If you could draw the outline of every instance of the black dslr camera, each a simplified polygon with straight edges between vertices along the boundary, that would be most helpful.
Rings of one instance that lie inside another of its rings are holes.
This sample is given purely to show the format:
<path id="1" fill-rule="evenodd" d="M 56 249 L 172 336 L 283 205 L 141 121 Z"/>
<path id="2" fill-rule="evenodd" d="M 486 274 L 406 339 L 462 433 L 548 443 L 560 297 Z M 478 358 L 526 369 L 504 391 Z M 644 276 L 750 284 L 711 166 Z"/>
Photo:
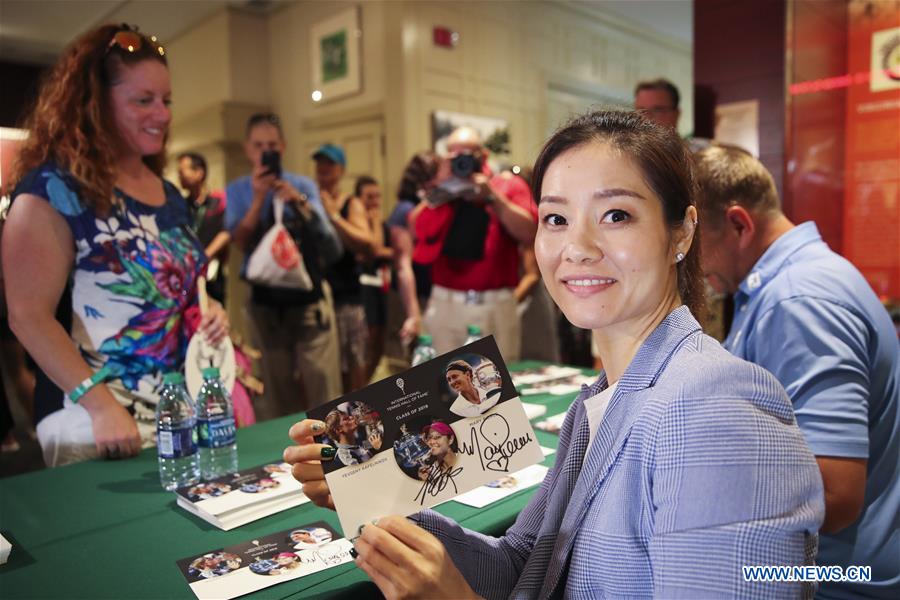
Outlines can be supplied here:
<path id="1" fill-rule="evenodd" d="M 469 179 L 473 174 L 482 170 L 481 160 L 476 155 L 470 154 L 460 154 L 451 159 L 451 171 L 453 175 L 461 179 Z"/>
<path id="2" fill-rule="evenodd" d="M 430 205 L 437 206 L 451 201 L 458 200 L 471 202 L 476 201 L 482 201 L 486 199 L 483 187 L 474 182 L 473 177 L 476 173 L 481 173 L 483 167 L 481 155 L 477 154 L 465 153 L 456 155 L 450 160 L 450 164 L 452 176 L 438 184 L 428 195 L 428 201 Z"/>

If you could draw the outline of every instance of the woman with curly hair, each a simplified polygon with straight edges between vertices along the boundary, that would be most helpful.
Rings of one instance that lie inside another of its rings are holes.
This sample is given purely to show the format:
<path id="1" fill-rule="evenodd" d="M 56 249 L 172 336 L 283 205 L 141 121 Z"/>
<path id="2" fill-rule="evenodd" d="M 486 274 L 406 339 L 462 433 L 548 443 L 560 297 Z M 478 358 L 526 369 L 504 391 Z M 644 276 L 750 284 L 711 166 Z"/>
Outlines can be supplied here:
<path id="1" fill-rule="evenodd" d="M 126 25 L 105 25 L 85 34 L 69 47 L 41 85 L 35 106 L 24 124 L 29 132 L 12 174 L 17 185 L 4 234 L 2 256 L 12 329 L 49 378 L 66 393 L 61 406 L 39 407 L 37 430 L 46 463 L 51 466 L 97 457 L 120 458 L 136 455 L 143 445 L 152 445 L 155 431 L 154 414 L 163 372 L 181 369 L 188 340 L 198 319 L 196 283 L 206 264 L 202 247 L 190 229 L 189 209 L 175 187 L 161 178 L 171 114 L 171 91 L 165 49 L 155 40 Z M 199 328 L 214 345 L 225 336 L 228 324 L 221 306 L 215 303 L 200 321 Z M 66 285 L 72 292 L 72 337 L 53 316 Z"/>

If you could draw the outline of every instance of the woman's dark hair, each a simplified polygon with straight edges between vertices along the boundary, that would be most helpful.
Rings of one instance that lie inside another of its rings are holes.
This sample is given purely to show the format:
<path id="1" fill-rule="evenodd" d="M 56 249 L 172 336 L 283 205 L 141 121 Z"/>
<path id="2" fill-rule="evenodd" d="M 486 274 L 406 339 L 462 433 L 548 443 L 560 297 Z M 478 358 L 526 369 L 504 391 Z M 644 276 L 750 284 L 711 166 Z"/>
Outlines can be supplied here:
<path id="1" fill-rule="evenodd" d="M 436 176 L 440 163 L 440 159 L 434 151 L 425 151 L 415 154 L 407 164 L 402 174 L 398 190 L 398 199 L 419 202 L 418 192 L 425 184 Z"/>
<path id="2" fill-rule="evenodd" d="M 540 198 L 542 182 L 548 168 L 555 159 L 565 152 L 593 142 L 605 143 L 621 152 L 637 166 L 648 186 L 661 200 L 665 220 L 673 229 L 682 226 L 688 206 L 696 206 L 697 188 L 693 156 L 673 128 L 654 124 L 637 113 L 620 111 L 597 111 L 578 116 L 556 131 L 546 143 L 536 161 L 532 177 L 532 187 L 537 198 Z M 678 289 L 682 301 L 698 319 L 703 319 L 706 311 L 705 289 L 700 261 L 699 228 L 695 228 L 692 244 L 684 259 L 676 265 Z"/>
<path id="3" fill-rule="evenodd" d="M 177 159 L 180 163 L 181 160 L 186 158 L 190 160 L 192 168 L 197 169 L 202 169 L 204 174 L 203 179 L 204 183 L 207 179 L 208 171 L 207 162 L 204 156 L 195 152 L 185 152 L 178 155 Z"/>
<path id="4" fill-rule="evenodd" d="M 372 177 L 368 175 L 362 175 L 357 178 L 354 188 L 354 193 L 355 197 L 360 198 L 363 188 L 368 185 L 377 185 L 377 181 Z"/>

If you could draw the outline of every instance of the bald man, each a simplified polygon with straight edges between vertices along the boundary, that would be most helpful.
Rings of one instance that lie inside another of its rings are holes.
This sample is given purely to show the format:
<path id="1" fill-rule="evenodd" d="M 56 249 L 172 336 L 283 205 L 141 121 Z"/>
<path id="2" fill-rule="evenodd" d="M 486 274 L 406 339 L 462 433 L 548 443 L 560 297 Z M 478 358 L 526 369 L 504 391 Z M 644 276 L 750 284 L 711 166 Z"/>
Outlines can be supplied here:
<path id="1" fill-rule="evenodd" d="M 781 382 L 791 399 L 799 426 L 819 465 L 824 487 L 825 517 L 819 536 L 817 564 L 847 567 L 860 565 L 871 567 L 870 581 L 821 581 L 816 599 L 900 598 L 900 379 L 900 350 L 888 313 L 858 269 L 825 245 L 813 221 L 795 225 L 782 211 L 774 179 L 761 162 L 739 148 L 719 144 L 697 154 L 702 262 L 706 277 L 717 291 L 734 294 L 735 317 L 724 347 L 737 356 L 766 368 Z"/>
<path id="2" fill-rule="evenodd" d="M 493 176 L 486 163 L 487 153 L 477 132 L 469 127 L 460 127 L 451 134 L 448 141 L 448 151 L 435 183 L 439 191 L 450 190 L 449 195 L 458 194 L 452 201 L 436 206 L 426 205 L 411 216 L 417 239 L 413 259 L 418 263 L 432 265 L 432 292 L 424 319 L 425 330 L 432 335 L 435 348 L 439 353 L 448 352 L 464 344 L 469 324 L 478 326 L 484 336 L 493 334 L 506 361 L 519 360 L 521 333 L 514 292 L 519 280 L 519 244 L 533 244 L 537 223 L 537 209 L 527 185 L 521 178 Z M 466 173 L 466 167 L 475 169 L 471 174 Z"/>

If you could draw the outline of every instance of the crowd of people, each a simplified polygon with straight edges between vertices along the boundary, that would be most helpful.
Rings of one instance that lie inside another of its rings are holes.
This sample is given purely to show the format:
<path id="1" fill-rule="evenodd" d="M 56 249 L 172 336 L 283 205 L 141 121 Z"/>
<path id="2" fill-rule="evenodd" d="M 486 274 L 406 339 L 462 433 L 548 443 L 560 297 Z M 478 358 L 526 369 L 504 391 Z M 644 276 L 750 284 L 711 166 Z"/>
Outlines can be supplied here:
<path id="1" fill-rule="evenodd" d="M 229 183 L 223 195 L 210 193 L 205 158 L 190 152 L 177 157 L 181 191 L 162 177 L 172 109 L 166 48 L 129 26 L 107 25 L 87 33 L 68 49 L 40 89 L 13 175 L 17 184 L 2 238 L 3 275 L 10 327 L 51 385 L 34 399 L 37 434 L 48 466 L 95 458 L 126 459 L 154 442 L 154 411 L 164 372 L 182 369 L 187 342 L 197 332 L 214 344 L 229 334 L 223 267 L 231 245 L 245 256 L 239 276 L 251 287 L 245 314 L 258 348 L 265 390 L 253 406 L 260 420 L 307 410 L 367 384 L 391 334 L 408 343 L 426 331 L 440 354 L 464 344 L 469 324 L 495 337 L 506 361 L 520 358 L 522 281 L 542 283 L 569 322 L 592 333 L 600 377 L 570 405 L 561 433 L 555 465 L 509 531 L 497 538 L 477 534 L 432 511 L 366 524 L 355 541 L 356 562 L 388 597 L 534 597 L 657 596 L 809 596 L 814 586 L 801 580 L 762 584 L 741 577 L 740 565 L 868 565 L 873 581 L 822 583 L 820 597 L 896 597 L 900 587 L 900 465 L 900 360 L 897 337 L 889 316 L 857 269 L 826 246 L 813 223 L 794 224 L 782 213 L 774 180 L 759 161 L 738 147 L 685 142 L 677 134 L 679 91 L 666 80 L 643 82 L 635 90 L 635 112 L 593 112 L 575 118 L 552 135 L 536 158 L 532 180 L 491 170 L 478 132 L 465 126 L 451 133 L 446 156 L 423 150 L 412 157 L 400 177 L 396 206 L 385 220 L 379 181 L 363 175 L 351 191 L 340 186 L 348 162 L 342 147 L 325 143 L 314 152 L 315 180 L 281 169 L 288 137 L 275 113 L 251 116 L 244 132 L 248 174 Z M 292 427 L 284 457 L 314 503 L 333 508 L 320 460 L 363 461 L 382 448 L 376 416 L 349 405 L 321 421 L 303 420 Z M 734 297 L 735 315 L 723 346 L 702 331 L 707 283 Z M 421 432 L 421 454 L 452 464 L 455 441 L 448 425 L 436 422 Z M 445 371 L 465 417 L 491 408 L 466 386 L 472 369 L 464 362 Z M 405 315 L 397 333 L 387 331 L 387 296 L 395 288 Z M 197 282 L 202 275 L 210 281 L 211 308 L 200 315 Z M 313 441 L 325 433 L 335 446 Z"/>

